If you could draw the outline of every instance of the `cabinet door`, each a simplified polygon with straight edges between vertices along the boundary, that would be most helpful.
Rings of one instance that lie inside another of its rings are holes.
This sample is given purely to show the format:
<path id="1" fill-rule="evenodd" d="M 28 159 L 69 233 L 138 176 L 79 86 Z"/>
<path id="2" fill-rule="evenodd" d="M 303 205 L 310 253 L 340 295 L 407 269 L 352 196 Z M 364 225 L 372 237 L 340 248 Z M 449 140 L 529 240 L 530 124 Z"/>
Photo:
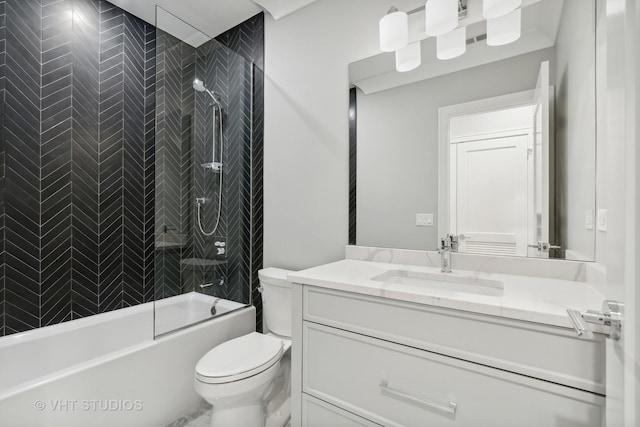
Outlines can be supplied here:
<path id="1" fill-rule="evenodd" d="M 302 427 L 379 427 L 380 425 L 372 422 L 320 400 L 305 394 L 302 395 Z"/>
<path id="2" fill-rule="evenodd" d="M 562 427 L 569 426 L 602 426 L 604 400 L 601 396 L 452 358 L 332 328 L 305 322 L 303 329 L 303 391 L 365 418 L 386 426 L 466 426 L 470 427 L 525 426 Z"/>
<path id="3" fill-rule="evenodd" d="M 599 394 L 605 394 L 605 354 L 604 335 L 595 334 L 588 339 L 580 339 L 572 329 L 544 325 L 382 298 L 305 286 L 303 296 L 304 316 L 305 320 L 416 348 L 465 360 Z M 553 349 L 553 351 L 544 351 L 540 349 Z"/>

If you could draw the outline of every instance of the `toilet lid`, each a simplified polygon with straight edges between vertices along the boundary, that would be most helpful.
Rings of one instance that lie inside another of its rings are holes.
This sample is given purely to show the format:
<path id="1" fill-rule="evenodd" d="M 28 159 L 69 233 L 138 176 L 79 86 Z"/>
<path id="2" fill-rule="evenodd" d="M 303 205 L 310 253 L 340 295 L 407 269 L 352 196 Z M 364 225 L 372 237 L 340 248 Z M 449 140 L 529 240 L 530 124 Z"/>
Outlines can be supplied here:
<path id="1" fill-rule="evenodd" d="M 209 383 L 223 383 L 235 381 L 255 375 L 267 369 L 276 363 L 282 356 L 284 345 L 282 340 L 259 333 L 254 332 L 226 342 L 215 347 L 202 357 L 196 366 L 196 374 L 199 380 Z"/>

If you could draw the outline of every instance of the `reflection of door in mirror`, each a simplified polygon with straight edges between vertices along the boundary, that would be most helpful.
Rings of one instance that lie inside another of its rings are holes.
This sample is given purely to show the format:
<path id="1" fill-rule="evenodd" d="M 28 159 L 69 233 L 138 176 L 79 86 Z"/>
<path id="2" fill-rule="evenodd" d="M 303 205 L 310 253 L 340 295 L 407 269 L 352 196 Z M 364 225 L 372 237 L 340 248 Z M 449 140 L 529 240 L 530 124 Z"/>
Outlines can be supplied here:
<path id="1" fill-rule="evenodd" d="M 505 110 L 454 117 L 450 123 L 450 226 L 452 233 L 460 235 L 459 252 L 527 256 L 527 245 L 530 201 L 533 197 L 533 186 L 529 178 L 533 157 L 529 154 L 533 143 L 532 105 Z"/>
<path id="2" fill-rule="evenodd" d="M 548 257 L 549 228 L 551 205 L 549 166 L 552 161 L 550 154 L 550 112 L 548 65 L 545 61 L 541 67 L 541 72 L 536 91 L 514 94 L 458 106 L 446 107 L 446 111 L 456 111 L 445 124 L 448 128 L 449 164 L 449 230 L 460 237 L 459 251 L 495 255 Z"/>

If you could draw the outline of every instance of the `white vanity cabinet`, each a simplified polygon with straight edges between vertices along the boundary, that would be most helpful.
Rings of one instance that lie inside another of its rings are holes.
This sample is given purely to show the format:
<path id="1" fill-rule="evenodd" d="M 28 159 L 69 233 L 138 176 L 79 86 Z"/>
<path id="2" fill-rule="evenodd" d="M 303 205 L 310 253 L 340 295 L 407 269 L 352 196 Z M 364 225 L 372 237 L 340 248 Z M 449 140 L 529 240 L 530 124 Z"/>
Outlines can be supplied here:
<path id="1" fill-rule="evenodd" d="M 571 329 L 520 321 L 306 285 L 294 285 L 292 404 L 292 426 L 299 426 L 536 426 L 604 426 L 604 336 L 597 334 L 588 340 L 578 339 Z"/>

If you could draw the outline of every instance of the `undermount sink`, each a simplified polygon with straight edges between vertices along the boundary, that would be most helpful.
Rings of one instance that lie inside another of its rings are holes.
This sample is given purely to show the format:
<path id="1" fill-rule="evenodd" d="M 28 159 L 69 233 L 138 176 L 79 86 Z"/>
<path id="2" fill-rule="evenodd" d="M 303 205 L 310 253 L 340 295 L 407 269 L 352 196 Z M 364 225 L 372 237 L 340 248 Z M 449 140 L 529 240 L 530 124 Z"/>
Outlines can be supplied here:
<path id="1" fill-rule="evenodd" d="M 502 296 L 504 286 L 502 281 L 478 278 L 473 276 L 453 273 L 436 273 L 418 272 L 406 270 L 391 270 L 372 278 L 372 280 L 393 284 L 406 285 L 423 286 L 433 289 L 474 294 L 490 296 Z"/>

